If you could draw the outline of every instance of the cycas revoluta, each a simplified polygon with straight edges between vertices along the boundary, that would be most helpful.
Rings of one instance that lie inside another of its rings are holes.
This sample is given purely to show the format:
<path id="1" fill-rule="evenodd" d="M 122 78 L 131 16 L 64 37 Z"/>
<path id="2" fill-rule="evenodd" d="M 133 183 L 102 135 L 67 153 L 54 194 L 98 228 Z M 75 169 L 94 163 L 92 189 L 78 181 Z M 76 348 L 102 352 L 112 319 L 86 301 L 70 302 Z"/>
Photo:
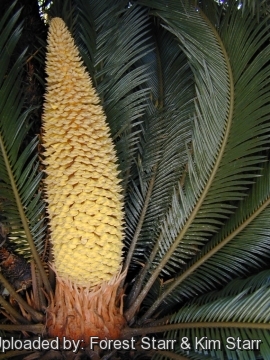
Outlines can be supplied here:
<path id="1" fill-rule="evenodd" d="M 80 356 L 102 358 L 205 359 L 268 359 L 270 355 L 269 315 L 269 219 L 270 205 L 269 159 L 270 101 L 269 26 L 266 5 L 256 6 L 248 0 L 239 11 L 237 3 L 221 6 L 211 1 L 150 1 L 77 1 L 72 3 L 55 1 L 51 10 L 52 19 L 47 60 L 48 90 L 45 96 L 44 131 L 43 137 L 45 173 L 44 181 L 39 170 L 37 139 L 29 140 L 27 119 L 31 109 L 24 110 L 21 75 L 25 59 L 23 54 L 13 65 L 8 61 L 20 36 L 19 13 L 14 14 L 11 6 L 0 21 L 0 129 L 1 221 L 8 230 L 8 237 L 18 252 L 31 262 L 32 270 L 32 288 L 17 294 L 1 273 L 0 279 L 14 301 L 12 306 L 2 294 L 0 300 L 4 309 L 1 330 L 12 332 L 12 336 L 39 334 L 43 336 L 67 336 L 77 339 L 96 335 L 101 338 L 134 339 L 135 349 L 116 349 L 111 352 L 100 349 L 82 351 Z M 52 288 L 41 260 L 49 233 L 53 250 L 52 265 L 57 274 L 56 289 Z M 142 345 L 141 340 L 145 335 L 156 340 L 175 339 L 174 348 L 166 347 L 163 341 L 151 343 L 152 349 Z M 196 349 L 195 339 L 205 337 L 222 345 L 208 349 Z M 63 22 L 67 24 L 76 42 L 87 69 L 83 67 Z M 239 338 L 238 349 L 225 345 L 228 337 Z M 250 346 L 247 339 L 261 339 L 258 349 Z M 38 52 L 41 63 L 45 61 L 45 46 Z M 116 314 L 117 332 L 110 330 L 116 327 L 109 314 Z M 181 346 L 183 337 L 188 338 L 190 347 Z M 62 37 L 71 50 L 61 49 Z M 125 222 L 122 221 L 122 195 L 125 209 Z M 125 232 L 122 269 L 122 232 Z M 46 186 L 46 198 L 41 192 L 43 181 Z M 56 355 L 37 353 L 36 358 Z M 7 356 L 14 356 L 19 353 L 13 350 Z M 76 63 L 76 67 L 66 65 L 69 61 Z M 91 87 L 90 76 L 98 95 Z M 119 166 L 119 184 L 116 162 Z"/>

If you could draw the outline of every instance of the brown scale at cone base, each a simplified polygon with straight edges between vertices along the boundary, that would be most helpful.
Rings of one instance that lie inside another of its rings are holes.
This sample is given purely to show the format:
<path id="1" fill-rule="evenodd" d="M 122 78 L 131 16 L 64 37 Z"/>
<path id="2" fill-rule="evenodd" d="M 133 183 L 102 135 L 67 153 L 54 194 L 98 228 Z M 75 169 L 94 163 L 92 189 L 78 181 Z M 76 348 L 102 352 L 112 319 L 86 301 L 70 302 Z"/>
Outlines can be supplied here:
<path id="1" fill-rule="evenodd" d="M 121 334 L 121 330 L 126 324 L 122 309 L 122 296 L 117 294 L 119 284 L 123 276 L 115 276 L 108 282 L 103 283 L 102 285 L 90 290 L 73 284 L 69 281 L 64 281 L 58 278 L 57 281 L 54 300 L 51 304 L 47 311 L 47 325 L 49 337 L 60 337 L 60 342 L 63 337 L 75 340 L 83 340 L 85 346 L 88 346 L 90 337 L 97 337 L 100 339 L 119 339 Z"/>

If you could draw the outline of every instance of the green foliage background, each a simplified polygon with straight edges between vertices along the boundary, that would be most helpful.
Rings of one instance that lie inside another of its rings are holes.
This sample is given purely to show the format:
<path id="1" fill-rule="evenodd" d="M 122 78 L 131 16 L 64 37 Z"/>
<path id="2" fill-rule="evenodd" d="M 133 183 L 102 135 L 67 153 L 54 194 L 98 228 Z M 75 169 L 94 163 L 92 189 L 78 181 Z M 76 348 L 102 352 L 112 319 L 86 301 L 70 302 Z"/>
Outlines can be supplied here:
<path id="1" fill-rule="evenodd" d="M 209 0 L 193 2 L 173 0 L 111 1 L 77 0 L 64 2 L 55 0 L 49 11 L 49 17 L 58 16 L 64 19 L 74 37 L 101 99 L 116 147 L 125 199 L 126 229 L 124 269 L 128 269 L 126 284 L 125 312 L 129 327 L 123 331 L 123 336 L 140 336 L 153 333 L 159 339 L 179 339 L 174 351 L 155 351 L 133 354 L 134 358 L 179 359 L 270 359 L 270 308 L 269 304 L 270 248 L 270 201 L 269 148 L 270 120 L 269 6 L 266 1 L 244 1 L 239 9 L 239 2 L 231 1 L 221 5 Z M 15 2 L 2 16 L 0 24 L 0 196 L 1 222 L 8 228 L 9 240 L 26 259 L 34 259 L 46 290 L 50 293 L 50 286 L 40 258 L 43 254 L 47 228 L 45 214 L 46 205 L 42 196 L 42 175 L 37 150 L 38 138 L 28 139 L 31 126 L 29 115 L 33 109 L 24 107 L 22 75 L 25 68 L 26 57 L 24 53 L 11 65 L 11 57 L 17 43 L 21 41 L 20 11 L 14 13 Z M 193 348 L 195 336 L 219 339 L 225 345 L 227 336 L 263 340 L 259 350 L 230 350 L 225 347 L 205 351 Z M 187 351 L 180 346 L 182 336 L 190 339 L 191 349 Z M 42 42 L 37 57 L 44 66 L 45 46 Z M 129 358 L 130 354 L 119 353 L 120 358 Z M 43 75 L 37 74 L 43 84 Z"/>

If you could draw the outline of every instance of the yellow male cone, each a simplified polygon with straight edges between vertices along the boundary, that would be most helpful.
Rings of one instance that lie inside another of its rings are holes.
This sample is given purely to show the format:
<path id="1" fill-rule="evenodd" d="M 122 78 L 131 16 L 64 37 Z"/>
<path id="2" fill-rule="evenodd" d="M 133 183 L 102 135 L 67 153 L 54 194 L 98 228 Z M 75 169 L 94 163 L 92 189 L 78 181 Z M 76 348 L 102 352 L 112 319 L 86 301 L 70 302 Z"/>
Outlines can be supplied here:
<path id="1" fill-rule="evenodd" d="M 47 82 L 43 119 L 43 139 L 46 170 L 47 176 L 45 180 L 49 220 L 54 259 L 53 266 L 57 275 L 57 281 L 55 297 L 48 310 L 48 327 L 50 336 L 66 336 L 74 339 L 78 338 L 87 340 L 88 336 L 117 337 L 124 320 L 115 294 L 119 283 L 122 257 L 123 217 L 123 206 L 116 162 L 116 155 L 103 111 L 89 76 L 83 65 L 73 40 L 62 19 L 53 18 L 49 30 L 46 64 Z"/>

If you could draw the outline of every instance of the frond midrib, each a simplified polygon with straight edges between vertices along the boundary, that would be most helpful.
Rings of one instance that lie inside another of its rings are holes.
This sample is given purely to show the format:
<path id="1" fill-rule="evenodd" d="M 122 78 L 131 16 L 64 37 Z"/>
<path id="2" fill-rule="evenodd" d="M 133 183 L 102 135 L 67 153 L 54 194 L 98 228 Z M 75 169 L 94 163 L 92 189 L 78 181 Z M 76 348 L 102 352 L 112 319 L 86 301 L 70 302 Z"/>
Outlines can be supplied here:
<path id="1" fill-rule="evenodd" d="M 227 68 L 229 88 L 229 104 L 226 128 L 224 130 L 224 136 L 214 165 L 212 171 L 201 195 L 186 223 L 177 237 L 169 250 L 165 255 L 152 274 L 140 295 L 139 295 L 130 308 L 126 313 L 126 317 L 129 319 L 133 317 L 135 310 L 142 301 L 165 265 L 169 260 L 171 256 L 178 246 L 198 213 L 212 185 L 221 162 L 228 140 L 231 128 L 234 108 L 234 82 L 233 75 L 228 54 L 220 37 L 217 31 L 205 16 L 203 15 L 204 19 L 212 30 L 220 47 L 224 57 Z M 139 322 L 141 323 L 148 318 L 157 307 L 152 306 Z M 153 259 L 159 247 L 159 240 L 157 240 L 151 255 Z M 144 273 L 146 273 L 146 269 L 144 269 Z M 148 262 L 148 263 L 150 267 L 150 262 Z"/>
<path id="2" fill-rule="evenodd" d="M 171 292 L 173 290 L 197 269 L 215 254 L 223 247 L 227 244 L 232 240 L 240 233 L 255 219 L 270 205 L 270 197 L 264 201 L 259 208 L 255 211 L 243 222 L 232 232 L 218 244 L 201 257 L 182 274 L 175 279 L 174 281 L 164 292 L 156 301 L 153 305 L 151 309 L 151 314 Z M 150 308 L 149 310 L 149 315 L 148 312 L 144 316 L 150 316 Z"/>
<path id="3" fill-rule="evenodd" d="M 22 204 L 20 195 L 14 177 L 13 173 L 6 150 L 3 139 L 0 133 L 0 146 L 1 150 L 4 160 L 6 168 L 10 181 L 10 182 L 16 202 L 23 226 L 31 252 L 40 272 L 45 287 L 49 294 L 52 290 L 45 272 L 38 253 L 35 246 L 28 223 L 24 209 Z"/>

